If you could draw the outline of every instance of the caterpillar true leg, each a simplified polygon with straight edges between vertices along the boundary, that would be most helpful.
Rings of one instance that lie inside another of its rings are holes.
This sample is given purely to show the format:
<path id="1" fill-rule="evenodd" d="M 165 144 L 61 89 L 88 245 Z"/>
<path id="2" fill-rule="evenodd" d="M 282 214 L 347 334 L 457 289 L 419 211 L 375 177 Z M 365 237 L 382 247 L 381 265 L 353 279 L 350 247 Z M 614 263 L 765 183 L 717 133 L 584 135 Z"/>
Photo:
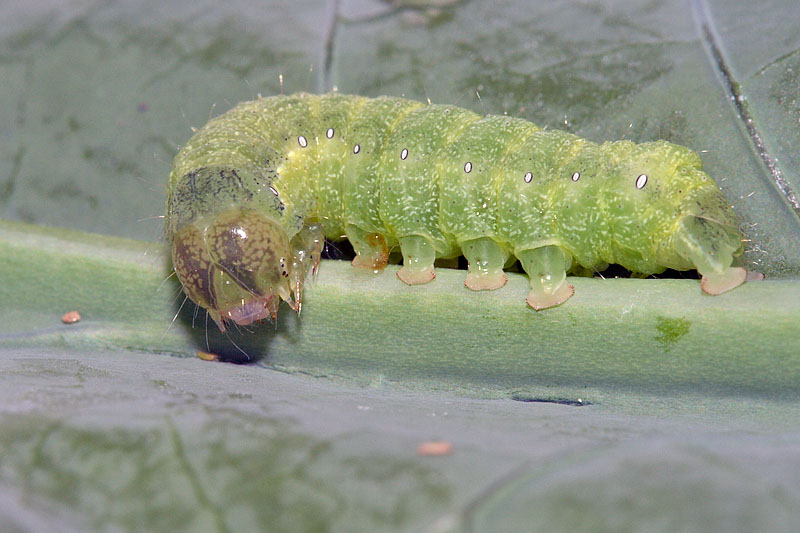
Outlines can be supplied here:
<path id="1" fill-rule="evenodd" d="M 286 301 L 299 315 L 302 305 L 302 295 L 305 278 L 310 270 L 314 276 L 321 258 L 321 254 L 324 246 L 324 233 L 322 227 L 319 223 L 313 222 L 304 226 L 302 230 L 293 237 L 290 244 L 294 253 L 290 278 L 290 284 L 294 297 L 293 301 Z"/>
<path id="2" fill-rule="evenodd" d="M 718 295 L 739 286 L 746 280 L 747 272 L 744 268 L 731 266 L 734 254 L 741 248 L 740 238 L 735 228 L 698 216 L 687 215 L 681 218 L 678 230 L 672 239 L 675 251 L 694 265 L 702 277 L 700 288 L 709 295 Z"/>
<path id="3" fill-rule="evenodd" d="M 462 252 L 468 261 L 468 272 L 464 282 L 466 287 L 474 291 L 499 289 L 507 283 L 508 278 L 503 271 L 503 267 L 509 255 L 494 241 L 488 236 L 459 243 Z"/>
<path id="4" fill-rule="evenodd" d="M 353 225 L 348 225 L 346 231 L 347 237 L 354 249 L 356 256 L 352 261 L 352 266 L 360 268 L 366 268 L 372 270 L 382 270 L 388 262 L 388 257 L 389 253 L 387 244 L 384 236 L 377 233 L 364 231 Z"/>
<path id="5" fill-rule="evenodd" d="M 433 264 L 436 256 L 436 252 L 432 243 L 425 237 L 418 235 L 410 235 L 412 236 L 402 237 L 399 240 L 404 261 L 403 267 L 397 272 L 397 276 L 405 283 L 409 285 L 423 284 L 432 281 L 435 277 L 435 273 Z"/>
<path id="6" fill-rule="evenodd" d="M 313 274 L 316 270 L 321 259 L 321 256 L 324 245 L 324 232 L 320 223 L 312 222 L 304 226 L 291 240 L 291 245 L 294 251 L 294 266 L 300 269 L 306 274 L 310 268 Z"/>
<path id="7" fill-rule="evenodd" d="M 531 290 L 526 299 L 527 304 L 537 311 L 543 309 L 556 306 L 564 302 L 574 294 L 574 287 L 566 281 L 566 273 L 570 268 L 572 261 L 571 256 L 560 247 L 555 245 L 550 245 L 537 248 L 520 251 L 515 254 L 519 259 L 529 277 Z"/>

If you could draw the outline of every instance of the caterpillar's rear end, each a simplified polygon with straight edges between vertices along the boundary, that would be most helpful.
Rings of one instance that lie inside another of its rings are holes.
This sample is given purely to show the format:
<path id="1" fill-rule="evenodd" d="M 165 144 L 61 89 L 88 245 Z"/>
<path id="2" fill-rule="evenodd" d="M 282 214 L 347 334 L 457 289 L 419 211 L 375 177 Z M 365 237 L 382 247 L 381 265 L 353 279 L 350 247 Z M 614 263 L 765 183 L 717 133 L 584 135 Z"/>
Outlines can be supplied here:
<path id="1" fill-rule="evenodd" d="M 188 297 L 206 310 L 223 331 L 228 321 L 241 325 L 276 317 L 281 299 L 299 313 L 305 277 L 317 267 L 324 237 L 349 239 L 357 254 L 352 265 L 380 271 L 387 263 L 390 248 L 399 245 L 404 263 L 397 276 L 407 284 L 423 284 L 435 279 L 434 260 L 464 254 L 469 264 L 464 286 L 473 290 L 493 290 L 505 286 L 504 266 L 516 257 L 531 280 L 527 303 L 536 311 L 561 304 L 575 293 L 565 274 L 577 267 L 600 270 L 612 262 L 643 274 L 659 273 L 666 268 L 699 270 L 704 292 L 718 294 L 742 284 L 747 271 L 730 265 L 743 248 L 736 218 L 717 185 L 701 170 L 699 157 L 688 149 L 662 141 L 639 144 L 623 141 L 598 145 L 563 132 L 541 129 L 526 120 L 494 116 L 482 117 L 464 109 L 385 97 L 374 99 L 332 93 L 320 96 L 301 94 L 246 101 L 203 127 L 176 156 L 169 184 L 166 231 L 172 247 L 174 267 Z"/>

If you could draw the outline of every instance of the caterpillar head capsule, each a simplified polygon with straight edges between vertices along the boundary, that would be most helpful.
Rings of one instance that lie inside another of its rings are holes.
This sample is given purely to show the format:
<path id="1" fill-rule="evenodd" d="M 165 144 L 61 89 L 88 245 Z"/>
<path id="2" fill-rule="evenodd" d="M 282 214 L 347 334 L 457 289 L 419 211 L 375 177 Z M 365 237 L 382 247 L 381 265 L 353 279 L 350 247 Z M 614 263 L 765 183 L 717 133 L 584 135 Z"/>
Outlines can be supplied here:
<path id="1" fill-rule="evenodd" d="M 292 264 L 292 252 L 286 232 L 279 224 L 267 216 L 248 209 L 233 208 L 216 215 L 207 224 L 197 223 L 186 225 L 175 234 L 172 245 L 172 253 L 174 269 L 188 297 L 206 310 L 224 333 L 226 320 L 244 326 L 263 319 L 275 320 L 280 300 L 286 300 L 294 310 L 298 306 L 292 299 L 290 280 Z"/>

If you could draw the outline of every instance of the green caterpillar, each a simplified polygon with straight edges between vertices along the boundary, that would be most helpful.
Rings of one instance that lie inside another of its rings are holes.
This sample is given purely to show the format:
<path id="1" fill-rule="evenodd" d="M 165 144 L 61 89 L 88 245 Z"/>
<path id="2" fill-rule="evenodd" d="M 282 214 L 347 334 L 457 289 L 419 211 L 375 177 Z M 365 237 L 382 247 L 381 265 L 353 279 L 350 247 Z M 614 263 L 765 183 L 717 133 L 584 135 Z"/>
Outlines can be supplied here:
<path id="1" fill-rule="evenodd" d="M 356 253 L 353 266 L 379 270 L 387 264 L 390 249 L 399 245 L 404 260 L 397 277 L 411 286 L 434 280 L 434 259 L 465 255 L 469 265 L 464 285 L 473 291 L 503 288 L 508 279 L 502 269 L 516 257 L 531 280 L 527 302 L 535 311 L 559 305 L 572 296 L 575 290 L 566 280 L 567 271 L 579 267 L 600 270 L 613 263 L 642 274 L 660 273 L 667 268 L 699 271 L 704 292 L 716 295 L 742 284 L 747 270 L 730 265 L 743 248 L 737 218 L 715 182 L 702 170 L 699 157 L 687 148 L 661 141 L 638 144 L 628 141 L 595 144 L 565 132 L 541 129 L 525 120 L 503 116 L 481 116 L 461 108 L 390 97 L 369 98 L 335 93 L 316 95 L 302 93 L 243 102 L 200 129 L 175 157 L 168 185 L 166 233 L 172 248 L 174 268 L 187 296 L 206 310 L 224 332 L 226 320 L 242 325 L 276 316 L 281 299 L 300 312 L 304 279 L 317 268 L 324 239 L 349 239 Z"/>

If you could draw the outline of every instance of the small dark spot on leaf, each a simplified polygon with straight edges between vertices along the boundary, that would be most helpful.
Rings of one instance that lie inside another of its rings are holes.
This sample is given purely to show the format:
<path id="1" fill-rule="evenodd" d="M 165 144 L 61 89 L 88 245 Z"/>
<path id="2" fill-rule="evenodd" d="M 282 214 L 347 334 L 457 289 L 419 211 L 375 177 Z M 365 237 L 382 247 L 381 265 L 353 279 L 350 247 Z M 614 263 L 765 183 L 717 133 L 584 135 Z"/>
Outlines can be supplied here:
<path id="1" fill-rule="evenodd" d="M 580 407 L 583 406 L 592 405 L 592 402 L 585 399 L 579 398 L 549 397 L 551 396 L 533 396 L 522 394 L 514 394 L 511 396 L 511 400 L 529 403 L 552 403 L 556 404 Z"/>

